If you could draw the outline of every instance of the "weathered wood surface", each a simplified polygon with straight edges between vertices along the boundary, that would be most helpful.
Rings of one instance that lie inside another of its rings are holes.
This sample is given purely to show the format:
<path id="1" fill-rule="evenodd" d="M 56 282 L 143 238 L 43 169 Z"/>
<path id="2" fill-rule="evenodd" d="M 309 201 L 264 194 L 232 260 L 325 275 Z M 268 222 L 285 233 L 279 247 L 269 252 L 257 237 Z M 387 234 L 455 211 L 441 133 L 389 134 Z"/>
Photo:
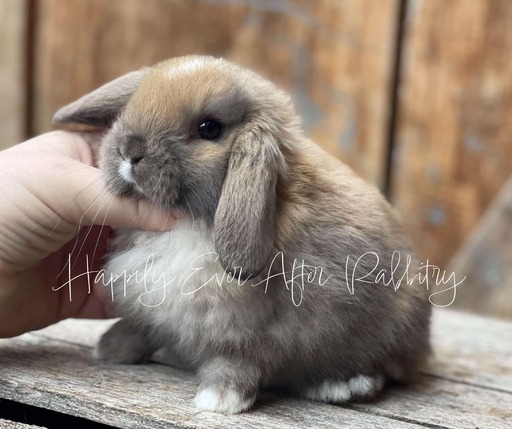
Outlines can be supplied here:
<path id="1" fill-rule="evenodd" d="M 51 128 L 51 118 L 56 109 L 104 83 L 122 74 L 173 56 L 203 53 L 226 57 L 258 71 L 293 94 L 307 133 L 330 152 L 342 158 L 360 173 L 378 185 L 382 184 L 385 169 L 386 149 L 385 144 L 389 110 L 388 106 L 393 59 L 393 44 L 398 16 L 398 0 L 374 0 L 305 1 L 269 0 L 255 2 L 250 0 L 144 0 L 39 0 L 38 5 L 35 110 L 35 131 L 42 132 Z"/>
<path id="2" fill-rule="evenodd" d="M 23 140 L 24 134 L 25 118 L 24 114 L 25 96 L 25 39 L 26 35 L 25 28 L 27 8 L 26 0 L 0 0 L 0 151 Z"/>
<path id="3" fill-rule="evenodd" d="M 409 0 L 402 48 L 402 67 L 399 94 L 398 130 L 393 157 L 393 202 L 401 213 L 413 240 L 425 259 L 444 266 L 474 226 L 512 172 L 512 122 L 509 115 L 512 110 L 512 28 L 512 2 L 508 0 L 457 0 L 443 1 Z"/>
<path id="4" fill-rule="evenodd" d="M 5 420 L 0 418 L 0 429 L 44 429 L 44 428 L 40 426 L 36 426 L 22 423 Z"/>
<path id="5" fill-rule="evenodd" d="M 140 366 L 94 364 L 90 355 L 92 345 L 111 322 L 69 320 L 49 328 L 12 339 L 0 340 L 0 360 L 2 364 L 0 380 L 0 397 L 46 408 L 104 423 L 127 428 L 151 427 L 206 428 L 257 428 L 264 427 L 289 428 L 366 427 L 379 428 L 509 428 L 512 424 L 512 324 L 501 321 L 445 310 L 436 310 L 433 321 L 433 339 L 435 346 L 435 357 L 420 377 L 418 383 L 406 388 L 391 388 L 374 402 L 339 406 L 316 403 L 291 398 L 263 395 L 258 399 L 255 409 L 249 413 L 236 416 L 226 416 L 197 410 L 191 402 L 198 384 L 193 375 L 185 371 L 156 363 Z"/>
<path id="6" fill-rule="evenodd" d="M 512 179 L 512 175 L 500 192 L 493 203 L 484 214 L 477 227 L 459 250 L 447 268 L 447 272 L 456 272 L 459 278 L 466 276 L 463 287 L 459 288 L 455 302 L 456 306 L 471 311 L 512 319 Z"/>

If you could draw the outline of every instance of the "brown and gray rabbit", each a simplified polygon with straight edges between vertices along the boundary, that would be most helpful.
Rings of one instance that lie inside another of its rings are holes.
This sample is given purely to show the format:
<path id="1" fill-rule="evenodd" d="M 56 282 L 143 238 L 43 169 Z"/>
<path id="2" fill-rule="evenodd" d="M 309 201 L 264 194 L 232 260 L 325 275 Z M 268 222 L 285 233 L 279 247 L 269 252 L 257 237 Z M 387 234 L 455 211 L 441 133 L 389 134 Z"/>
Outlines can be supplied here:
<path id="1" fill-rule="evenodd" d="M 337 403 L 374 396 L 388 380 L 406 380 L 428 354 L 430 309 L 425 288 L 415 276 L 419 265 L 393 211 L 378 191 L 354 175 L 351 170 L 304 136 L 289 97 L 259 75 L 218 58 L 196 56 L 172 59 L 118 78 L 60 110 L 53 119 L 57 123 L 83 123 L 109 128 L 102 144 L 100 166 L 111 193 L 150 200 L 180 218 L 172 231 L 159 233 L 130 230 L 119 231 L 107 263 L 105 278 L 113 279 L 112 294 L 120 319 L 102 338 L 95 353 L 99 359 L 122 363 L 141 363 L 162 346 L 171 347 L 198 373 L 200 383 L 195 401 L 198 407 L 219 412 L 237 413 L 251 408 L 261 387 L 277 389 L 314 400 Z"/>

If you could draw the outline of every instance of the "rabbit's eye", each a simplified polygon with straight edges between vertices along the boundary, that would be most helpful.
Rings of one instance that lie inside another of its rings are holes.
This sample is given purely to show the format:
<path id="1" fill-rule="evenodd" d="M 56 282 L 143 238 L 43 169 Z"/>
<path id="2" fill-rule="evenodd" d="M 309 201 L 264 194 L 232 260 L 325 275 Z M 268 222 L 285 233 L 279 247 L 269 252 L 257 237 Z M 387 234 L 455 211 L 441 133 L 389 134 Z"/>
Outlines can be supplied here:
<path id="1" fill-rule="evenodd" d="M 206 120 L 200 124 L 198 130 L 200 137 L 207 140 L 211 140 L 215 139 L 219 137 L 222 131 L 222 124 L 215 120 Z"/>

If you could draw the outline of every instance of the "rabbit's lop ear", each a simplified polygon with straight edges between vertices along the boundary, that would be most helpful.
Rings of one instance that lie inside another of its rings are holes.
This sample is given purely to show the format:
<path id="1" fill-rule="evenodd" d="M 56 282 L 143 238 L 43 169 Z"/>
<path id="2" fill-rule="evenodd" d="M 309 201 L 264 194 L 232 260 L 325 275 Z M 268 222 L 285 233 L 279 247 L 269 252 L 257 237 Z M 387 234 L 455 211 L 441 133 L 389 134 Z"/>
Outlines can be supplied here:
<path id="1" fill-rule="evenodd" d="M 110 127 L 139 85 L 142 80 L 150 69 L 146 68 L 126 74 L 104 85 L 90 93 L 71 103 L 63 107 L 57 111 L 53 118 L 53 124 L 59 124 L 69 123 L 76 124 L 83 124 L 101 127 Z"/>
<path id="2" fill-rule="evenodd" d="M 274 217 L 276 202 L 276 186 L 279 168 L 284 165 L 283 156 L 274 137 L 267 131 L 253 128 L 242 133 L 233 144 L 227 172 L 214 220 L 215 246 L 221 263 L 226 270 L 241 278 L 249 278 L 258 274 L 269 259 L 274 243 Z"/>

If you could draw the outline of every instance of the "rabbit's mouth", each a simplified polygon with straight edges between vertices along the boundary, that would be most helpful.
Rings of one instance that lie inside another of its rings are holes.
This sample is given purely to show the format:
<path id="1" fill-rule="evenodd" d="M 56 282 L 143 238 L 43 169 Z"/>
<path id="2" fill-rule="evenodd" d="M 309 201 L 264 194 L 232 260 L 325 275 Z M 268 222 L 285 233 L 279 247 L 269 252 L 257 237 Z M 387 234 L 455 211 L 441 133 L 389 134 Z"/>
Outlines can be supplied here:
<path id="1" fill-rule="evenodd" d="M 176 207 L 179 190 L 179 182 L 175 176 L 171 174 L 165 174 L 162 168 L 158 174 L 153 174 L 154 168 L 149 171 L 138 171 L 129 161 L 123 160 L 119 163 L 115 174 L 116 178 L 114 182 L 117 193 L 125 196 L 131 198 L 148 201 L 161 207 L 168 210 Z"/>
<path id="2" fill-rule="evenodd" d="M 137 184 L 133 175 L 131 162 L 123 159 L 119 164 L 118 171 L 119 176 L 128 184 L 137 186 Z"/>

